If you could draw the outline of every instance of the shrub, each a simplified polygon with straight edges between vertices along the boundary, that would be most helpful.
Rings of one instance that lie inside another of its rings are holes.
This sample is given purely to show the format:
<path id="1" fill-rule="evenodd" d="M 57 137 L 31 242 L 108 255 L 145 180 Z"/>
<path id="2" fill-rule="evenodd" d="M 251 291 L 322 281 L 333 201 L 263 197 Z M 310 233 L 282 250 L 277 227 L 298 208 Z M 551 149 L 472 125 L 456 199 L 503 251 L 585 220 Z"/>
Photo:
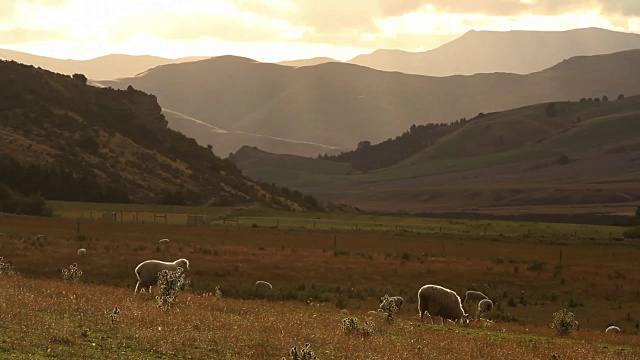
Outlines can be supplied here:
<path id="1" fill-rule="evenodd" d="M 0 257 L 0 275 L 4 275 L 11 276 L 17 275 L 12 264 L 13 263 L 8 262 L 6 263 L 2 261 L 3 259 L 4 258 Z"/>
<path id="2" fill-rule="evenodd" d="M 374 334 L 375 324 L 372 322 L 365 320 L 363 324 L 360 323 L 356 317 L 347 317 L 342 320 L 341 328 L 344 333 L 348 335 L 356 335 L 361 336 L 364 338 L 368 338 Z"/>
<path id="3" fill-rule="evenodd" d="M 577 326 L 577 323 L 574 319 L 574 314 L 566 309 L 563 309 L 554 313 L 552 322 L 550 323 L 550 327 L 555 330 L 558 335 L 564 336 L 568 336 L 572 330 L 576 330 Z"/>
<path id="4" fill-rule="evenodd" d="M 294 346 L 290 351 L 291 359 L 294 360 L 316 360 L 318 359 L 314 353 L 314 352 L 309 349 L 311 344 L 307 343 L 299 352 L 296 346 Z M 282 356 L 282 360 L 286 360 L 286 358 Z"/>
<path id="5" fill-rule="evenodd" d="M 385 320 L 389 323 L 393 323 L 394 319 L 394 315 L 398 310 L 398 308 L 395 303 L 395 299 L 391 299 L 388 294 L 385 294 L 381 299 L 381 304 L 380 308 L 382 312 L 385 316 Z"/>
<path id="6" fill-rule="evenodd" d="M 118 321 L 120 313 L 120 312 L 117 306 L 116 306 L 113 311 L 109 316 L 111 323 L 114 324 Z"/>
<path id="7" fill-rule="evenodd" d="M 177 299 L 177 293 L 184 290 L 190 285 L 190 281 L 186 276 L 183 268 L 179 267 L 174 271 L 164 270 L 158 273 L 158 288 L 160 292 L 160 295 L 156 296 L 157 306 L 163 310 L 169 310 L 173 304 Z"/>
<path id="8" fill-rule="evenodd" d="M 77 266 L 77 263 L 72 263 L 68 268 L 64 269 L 62 269 L 62 276 L 64 281 L 68 283 L 75 283 L 82 277 L 83 273 Z"/>

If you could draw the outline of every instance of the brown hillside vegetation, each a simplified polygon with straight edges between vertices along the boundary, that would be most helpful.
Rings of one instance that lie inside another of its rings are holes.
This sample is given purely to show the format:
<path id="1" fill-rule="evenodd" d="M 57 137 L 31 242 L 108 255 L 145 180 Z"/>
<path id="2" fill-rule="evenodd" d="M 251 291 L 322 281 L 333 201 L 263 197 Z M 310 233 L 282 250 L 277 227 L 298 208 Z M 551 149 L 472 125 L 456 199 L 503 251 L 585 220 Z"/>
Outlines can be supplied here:
<path id="1" fill-rule="evenodd" d="M 432 77 L 380 71 L 347 63 L 328 63 L 298 68 L 257 62 L 250 59 L 225 56 L 187 63 L 159 66 L 140 76 L 101 83 L 105 85 L 123 89 L 129 86 L 155 94 L 163 107 L 182 113 L 228 131 L 241 131 L 344 148 L 355 148 L 360 141 L 366 140 L 377 143 L 406 131 L 411 125 L 439 122 L 447 123 L 462 118 L 470 118 L 481 112 L 498 111 L 542 102 L 576 100 L 582 97 L 600 97 L 606 95 L 613 100 L 620 92 L 629 95 L 640 93 L 640 85 L 636 80 L 640 67 L 640 49 L 605 55 L 572 58 L 543 71 L 526 75 L 498 73 L 463 76 Z"/>
<path id="2" fill-rule="evenodd" d="M 8 358 L 58 357 L 67 359 L 92 358 L 119 359 L 125 358 L 244 359 L 289 358 L 289 349 L 309 343 L 319 359 L 412 359 L 417 357 L 451 359 L 468 358 L 513 359 L 587 358 L 592 359 L 634 359 L 639 356 L 637 291 L 632 285 L 638 282 L 636 244 L 599 238 L 591 240 L 562 235 L 520 237 L 431 234 L 409 231 L 343 231 L 338 234 L 338 248 L 333 249 L 333 232 L 213 226 L 192 227 L 160 224 L 122 224 L 94 221 L 81 222 L 82 237 L 76 236 L 74 219 L 1 216 L 0 225 L 3 262 L 12 263 L 19 276 L 0 275 L 0 318 L 3 328 L 0 356 Z M 486 315 L 496 322 L 491 328 L 480 328 L 421 324 L 416 317 L 416 289 L 427 283 L 442 284 L 461 293 L 471 288 L 483 291 L 497 304 L 494 312 Z M 189 258 L 193 288 L 179 294 L 171 311 L 161 311 L 150 294 L 132 295 L 136 279 L 133 270 L 140 261 L 151 259 L 173 260 L 182 257 Z M 553 313 L 564 307 L 575 313 L 581 329 L 561 338 L 548 328 Z M 380 316 L 366 314 L 378 308 L 378 300 L 384 293 L 403 295 L 406 303 L 390 325 Z M 344 334 L 340 327 L 341 320 L 350 315 L 375 322 L 374 334 L 365 338 Z M 74 263 L 85 273 L 78 284 L 63 283 L 60 270 Z M 259 292 L 254 286 L 255 280 L 266 280 L 273 284 L 273 292 Z M 622 334 L 603 334 L 603 330 L 612 323 L 624 329 Z M 207 296 L 219 285 L 224 297 Z M 161 249 L 157 239 L 167 237 L 172 242 Z M 75 254 L 79 246 L 87 249 L 86 257 Z M 120 314 L 113 321 L 110 316 L 117 305 Z M 348 315 L 338 309 L 346 306 Z"/>
<path id="3" fill-rule="evenodd" d="M 264 205 L 298 210 L 318 206 L 297 192 L 293 195 L 274 186 L 259 184 L 243 176 L 233 164 L 214 155 L 211 150 L 198 145 L 194 140 L 168 128 L 155 97 L 136 90 L 118 90 L 88 86 L 82 76 L 70 77 L 14 62 L 2 61 L 0 67 L 0 167 L 3 183 L 26 194 L 39 192 L 48 199 L 107 201 L 123 201 L 167 203 Z"/>

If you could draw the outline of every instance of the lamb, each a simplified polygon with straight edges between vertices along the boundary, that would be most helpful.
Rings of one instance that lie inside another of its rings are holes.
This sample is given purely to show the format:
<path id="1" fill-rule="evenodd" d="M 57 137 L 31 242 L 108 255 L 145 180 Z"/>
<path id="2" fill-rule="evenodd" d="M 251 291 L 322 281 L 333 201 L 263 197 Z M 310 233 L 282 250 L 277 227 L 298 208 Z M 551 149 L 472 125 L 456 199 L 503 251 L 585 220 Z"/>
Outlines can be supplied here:
<path id="1" fill-rule="evenodd" d="M 605 331 L 605 333 L 620 333 L 621 331 L 619 327 L 615 326 L 609 326 Z"/>
<path id="2" fill-rule="evenodd" d="M 474 291 L 470 290 L 465 293 L 465 296 L 463 302 L 464 309 L 465 309 L 470 312 L 470 308 L 473 304 L 478 303 L 483 300 L 488 298 L 486 295 L 481 292 L 477 291 Z"/>
<path id="3" fill-rule="evenodd" d="M 85 248 L 81 248 L 77 250 L 77 255 L 80 256 L 85 256 L 86 254 L 86 250 Z"/>
<path id="4" fill-rule="evenodd" d="M 483 299 L 478 303 L 477 310 L 477 314 L 481 314 L 492 311 L 493 307 L 493 302 L 489 299 Z"/>
<path id="5" fill-rule="evenodd" d="M 137 294 L 139 289 L 148 288 L 150 293 L 152 285 L 157 284 L 158 277 L 158 273 L 164 270 L 175 271 L 178 267 L 182 268 L 186 271 L 189 271 L 189 260 L 182 258 L 172 262 L 165 262 L 157 260 L 148 260 L 141 263 L 135 268 L 135 272 L 138 279 L 134 292 Z"/>
<path id="6" fill-rule="evenodd" d="M 430 316 L 433 325 L 433 316 L 442 318 L 444 326 L 446 319 L 456 322 L 464 322 L 468 320 L 468 315 L 462 307 L 460 297 L 453 291 L 437 285 L 424 285 L 418 292 L 418 306 L 421 322 L 424 320 L 425 313 Z"/>
<path id="7" fill-rule="evenodd" d="M 258 288 L 262 287 L 266 289 L 267 288 L 272 291 L 273 287 L 269 282 L 263 281 L 256 281 L 255 286 L 257 288 Z"/>
<path id="8" fill-rule="evenodd" d="M 388 308 L 390 302 L 394 301 L 393 302 L 398 310 L 400 310 L 402 306 L 404 301 L 402 297 L 398 296 L 394 296 L 392 297 L 388 297 L 386 301 L 381 302 L 380 306 L 379 304 L 379 309 L 383 310 Z"/>

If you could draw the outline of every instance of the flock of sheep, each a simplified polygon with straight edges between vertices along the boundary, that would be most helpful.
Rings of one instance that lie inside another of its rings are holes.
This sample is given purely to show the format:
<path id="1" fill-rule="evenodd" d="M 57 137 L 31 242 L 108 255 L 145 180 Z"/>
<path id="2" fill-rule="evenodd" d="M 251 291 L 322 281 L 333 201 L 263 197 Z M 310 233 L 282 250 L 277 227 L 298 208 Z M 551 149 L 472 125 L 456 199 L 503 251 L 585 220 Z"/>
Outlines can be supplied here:
<path id="1" fill-rule="evenodd" d="M 433 325 L 435 318 L 440 318 L 442 323 L 467 324 L 471 321 L 476 321 L 488 327 L 494 323 L 490 320 L 485 319 L 480 316 L 493 310 L 493 303 L 486 295 L 478 291 L 467 291 L 463 301 L 455 291 L 436 285 L 425 285 L 418 290 L 418 307 L 421 323 L 427 315 Z M 174 271 L 179 267 L 190 271 L 188 259 L 181 258 L 172 262 L 167 262 L 156 260 L 148 260 L 141 263 L 135 268 L 135 273 L 138 279 L 134 292 L 136 294 L 143 289 L 150 291 L 152 286 L 157 283 L 158 273 L 164 270 Z M 388 302 L 393 302 L 399 311 L 405 301 L 399 296 L 387 297 L 385 302 L 381 303 L 378 311 L 388 308 Z M 258 280 L 255 284 L 256 289 L 272 290 L 273 286 L 268 282 Z M 620 333 L 620 328 L 615 326 L 609 326 L 604 333 Z M 77 251 L 78 256 L 86 256 L 86 249 L 82 248 Z M 169 239 L 159 239 L 159 245 L 165 245 L 169 244 Z M 474 309 L 475 304 L 475 314 L 469 314 L 465 310 Z"/>

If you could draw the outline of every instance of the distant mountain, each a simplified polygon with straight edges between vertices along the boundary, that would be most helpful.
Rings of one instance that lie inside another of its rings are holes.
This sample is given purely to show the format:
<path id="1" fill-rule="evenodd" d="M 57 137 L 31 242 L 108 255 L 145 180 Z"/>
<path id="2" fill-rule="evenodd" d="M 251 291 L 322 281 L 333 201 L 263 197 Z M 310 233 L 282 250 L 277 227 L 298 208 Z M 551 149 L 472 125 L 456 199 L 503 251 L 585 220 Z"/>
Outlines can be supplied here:
<path id="1" fill-rule="evenodd" d="M 163 113 L 168 122 L 169 127 L 186 135 L 195 139 L 199 144 L 204 146 L 211 145 L 214 152 L 220 156 L 225 157 L 227 154 L 238 151 L 242 146 L 258 147 L 271 153 L 280 154 L 295 154 L 303 156 L 314 157 L 320 154 L 337 154 L 346 149 L 308 142 L 296 141 L 269 136 L 240 132 L 229 132 L 214 126 L 180 113 L 167 109 L 163 109 Z"/>
<path id="2" fill-rule="evenodd" d="M 189 57 L 174 59 L 170 59 L 148 55 L 138 56 L 118 54 L 114 54 L 86 60 L 66 60 L 41 56 L 5 49 L 0 49 L 0 60 L 13 60 L 22 63 L 39 67 L 55 72 L 70 75 L 77 73 L 85 74 L 89 79 L 98 80 L 108 80 L 117 78 L 134 76 L 150 68 L 160 65 L 185 62 L 203 59 L 207 57 Z"/>
<path id="3" fill-rule="evenodd" d="M 449 125 L 417 126 L 388 141 L 361 147 L 356 151 L 336 157 L 309 159 L 286 155 L 277 155 L 246 147 L 229 157 L 248 176 L 313 194 L 323 200 L 346 203 L 370 211 L 408 211 L 412 212 L 475 211 L 492 212 L 499 208 L 504 212 L 532 211 L 548 213 L 613 212 L 620 208 L 635 208 L 640 199 L 640 95 L 617 100 L 543 103 L 486 115 Z M 364 170 L 354 166 L 374 165 L 390 159 L 395 161 L 383 168 Z"/>
<path id="4" fill-rule="evenodd" d="M 341 62 L 332 58 L 324 57 L 314 57 L 316 58 L 307 59 L 293 60 L 277 62 L 277 64 L 281 65 L 298 67 L 303 66 L 311 66 L 331 62 Z"/>
<path id="5" fill-rule="evenodd" d="M 416 53 L 396 50 L 378 50 L 370 54 L 358 56 L 347 62 L 382 70 L 434 76 L 465 75 L 484 73 L 502 72 L 524 74 L 540 71 L 572 56 L 605 54 L 627 50 L 640 48 L 640 34 L 618 32 L 597 28 L 586 28 L 564 31 L 469 31 L 459 38 L 430 51 Z"/>
<path id="6" fill-rule="evenodd" d="M 200 146 L 191 138 L 168 128 L 155 96 L 133 89 L 117 90 L 86 85 L 86 78 L 80 76 L 70 77 L 10 61 L 0 61 L 0 182 L 24 194 L 39 193 L 47 199 L 108 202 L 137 202 L 148 203 L 261 206 L 300 210 L 318 208 L 318 204 L 313 198 L 268 184 L 262 184 L 245 177 L 235 165 L 214 155 L 210 149 Z"/>
<path id="7" fill-rule="evenodd" d="M 542 102 L 576 100 L 582 97 L 614 97 L 621 93 L 628 95 L 640 94 L 640 49 L 611 54 L 571 58 L 543 71 L 527 75 L 498 73 L 467 76 L 433 77 L 381 71 L 346 63 L 329 63 L 304 67 L 291 67 L 257 62 L 250 59 L 227 56 L 186 63 L 165 65 L 154 68 L 137 77 L 100 82 L 105 86 L 123 89 L 130 86 L 156 95 L 163 107 L 179 112 L 230 132 L 243 132 L 346 149 L 354 149 L 360 141 L 381 142 L 405 131 L 413 124 L 446 123 L 462 118 L 470 118 L 481 112 L 498 111 Z"/>

